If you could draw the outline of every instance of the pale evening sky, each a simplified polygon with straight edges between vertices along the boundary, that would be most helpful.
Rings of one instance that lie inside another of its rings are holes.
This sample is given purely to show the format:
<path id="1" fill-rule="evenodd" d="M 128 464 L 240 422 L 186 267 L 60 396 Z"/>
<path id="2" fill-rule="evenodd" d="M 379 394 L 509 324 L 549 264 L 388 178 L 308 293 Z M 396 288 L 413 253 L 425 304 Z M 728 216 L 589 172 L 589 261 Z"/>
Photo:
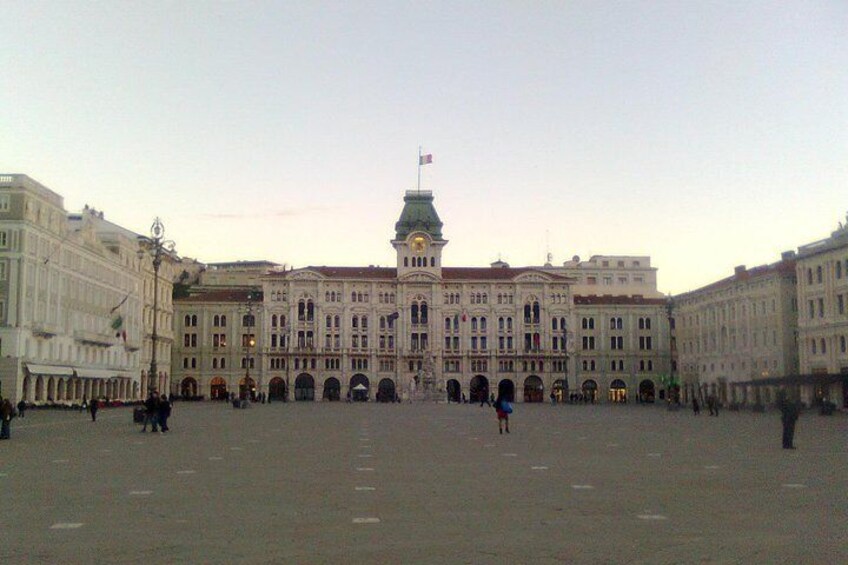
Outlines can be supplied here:
<path id="1" fill-rule="evenodd" d="M 292 265 L 395 265 L 390 243 L 405 189 L 415 188 L 418 144 L 435 159 L 423 169 L 423 189 L 433 189 L 447 240 L 443 261 L 449 266 L 483 266 L 500 256 L 514 266 L 543 263 L 548 245 L 557 264 L 576 254 L 648 254 L 659 269 L 659 290 L 680 293 L 731 274 L 734 265 L 777 261 L 780 252 L 828 236 L 848 209 L 848 3 L 843 1 L 651 2 L 96 2 L 11 0 L 0 4 L 0 173 L 25 173 L 62 195 L 71 212 L 89 203 L 123 226 L 145 234 L 154 216 L 161 216 L 180 253 L 207 262 L 262 258 Z"/>

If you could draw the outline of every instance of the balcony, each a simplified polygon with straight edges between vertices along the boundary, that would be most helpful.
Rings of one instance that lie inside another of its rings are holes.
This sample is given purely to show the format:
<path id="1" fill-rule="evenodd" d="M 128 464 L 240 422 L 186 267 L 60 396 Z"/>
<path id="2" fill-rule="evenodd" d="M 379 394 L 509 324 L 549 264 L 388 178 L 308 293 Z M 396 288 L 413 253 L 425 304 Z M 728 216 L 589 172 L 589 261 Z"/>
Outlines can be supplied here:
<path id="1" fill-rule="evenodd" d="M 113 334 L 106 334 L 78 329 L 73 332 L 74 339 L 82 343 L 102 347 L 109 347 L 116 345 L 117 341 Z"/>

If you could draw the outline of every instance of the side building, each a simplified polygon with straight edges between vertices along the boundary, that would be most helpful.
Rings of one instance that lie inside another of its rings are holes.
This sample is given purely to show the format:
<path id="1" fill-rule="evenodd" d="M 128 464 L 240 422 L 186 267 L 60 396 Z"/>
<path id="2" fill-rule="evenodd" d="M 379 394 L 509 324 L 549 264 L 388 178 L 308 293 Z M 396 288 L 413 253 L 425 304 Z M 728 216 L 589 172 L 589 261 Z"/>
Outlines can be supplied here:
<path id="1" fill-rule="evenodd" d="M 75 403 L 98 396 L 125 401 L 138 398 L 146 392 L 153 318 L 153 271 L 150 258 L 142 249 L 137 234 L 105 220 L 103 213 L 88 207 L 80 214 L 68 214 L 61 196 L 25 175 L 0 175 L 0 394 L 38 404 Z M 171 271 L 166 260 L 160 272 L 158 314 L 161 334 L 157 350 L 163 371 L 158 382 L 161 390 L 167 390 L 171 332 Z"/>
<path id="2" fill-rule="evenodd" d="M 799 342 L 802 396 L 807 403 L 815 404 L 827 400 L 843 408 L 848 408 L 848 312 L 848 225 L 841 225 L 829 238 L 802 246 L 798 250 L 797 267 L 799 314 Z"/>
<path id="3" fill-rule="evenodd" d="M 674 302 L 681 380 L 686 400 L 697 394 L 702 401 L 707 394 L 715 394 L 721 402 L 756 405 L 773 401 L 774 387 L 758 386 L 757 381 L 773 382 L 775 378 L 798 373 L 797 336 L 797 306 L 794 252 L 786 252 L 779 262 L 748 269 L 744 266 L 737 266 L 732 276 L 701 288 L 675 297 Z"/>
<path id="4" fill-rule="evenodd" d="M 246 288 L 215 288 L 207 283 L 175 302 L 178 335 L 171 372 L 183 393 L 196 392 L 206 398 L 256 391 L 275 399 L 312 400 L 426 398 L 474 401 L 499 392 L 520 402 L 543 402 L 552 395 L 561 400 L 576 392 L 596 400 L 624 401 L 661 396 L 659 376 L 670 370 L 668 325 L 664 300 L 643 272 L 646 259 L 649 278 L 652 272 L 647 258 L 634 260 L 640 273 L 630 280 L 625 257 L 608 258 L 626 281 L 623 294 L 575 294 L 575 288 L 593 290 L 601 287 L 578 278 L 579 261 L 573 265 L 512 268 L 500 261 L 484 268 L 442 266 L 442 253 L 446 244 L 430 191 L 409 191 L 391 243 L 396 251 L 396 267 L 310 267 L 294 270 L 269 269 L 250 296 Z M 244 282 L 225 275 L 226 264 L 216 267 L 218 280 Z"/>

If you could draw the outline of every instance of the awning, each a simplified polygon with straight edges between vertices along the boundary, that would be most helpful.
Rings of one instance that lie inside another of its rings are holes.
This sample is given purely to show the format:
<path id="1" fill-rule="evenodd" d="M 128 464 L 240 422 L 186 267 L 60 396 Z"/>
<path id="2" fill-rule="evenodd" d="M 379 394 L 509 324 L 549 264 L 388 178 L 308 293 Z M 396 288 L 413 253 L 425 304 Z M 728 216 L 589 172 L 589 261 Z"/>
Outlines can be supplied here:
<path id="1" fill-rule="evenodd" d="M 814 385 L 829 384 L 848 381 L 848 374 L 811 374 L 789 375 L 778 377 L 767 377 L 743 382 L 729 383 L 734 386 L 779 386 Z"/>
<path id="2" fill-rule="evenodd" d="M 34 375 L 51 376 L 73 376 L 74 373 L 73 368 L 65 366 L 60 366 L 42 365 L 26 363 L 26 367 L 30 374 Z"/>
<path id="3" fill-rule="evenodd" d="M 353 387 L 353 390 L 358 391 L 363 391 L 368 390 L 368 387 L 360 383 Z"/>
<path id="4" fill-rule="evenodd" d="M 85 378 L 108 379 L 121 377 L 122 378 L 130 378 L 129 372 L 125 371 L 102 369 L 76 368 L 77 377 Z"/>

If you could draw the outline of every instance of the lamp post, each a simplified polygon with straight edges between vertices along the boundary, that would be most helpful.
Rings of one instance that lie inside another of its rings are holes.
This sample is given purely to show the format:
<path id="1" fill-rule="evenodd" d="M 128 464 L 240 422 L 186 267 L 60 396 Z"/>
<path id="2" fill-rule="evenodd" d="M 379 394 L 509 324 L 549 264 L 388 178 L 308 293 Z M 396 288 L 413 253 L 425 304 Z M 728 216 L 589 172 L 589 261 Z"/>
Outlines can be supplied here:
<path id="1" fill-rule="evenodd" d="M 256 341 L 253 333 L 252 333 L 254 325 L 253 303 L 258 297 L 258 292 L 250 290 L 247 296 L 247 324 L 243 324 L 247 327 L 247 333 L 243 344 L 246 348 L 245 371 L 245 392 L 243 401 L 245 406 L 249 403 L 251 390 L 250 385 L 250 370 L 252 349 L 255 345 Z"/>
<path id="2" fill-rule="evenodd" d="M 151 237 L 139 235 L 138 239 L 141 246 L 137 252 L 140 260 L 148 254 L 152 257 L 152 263 L 154 275 L 153 300 L 153 315 L 151 341 L 151 358 L 148 376 L 148 393 L 157 391 L 157 380 L 158 376 L 157 361 L 157 343 L 158 339 L 157 326 L 158 300 L 158 286 L 159 272 L 163 255 L 174 253 L 175 244 L 173 241 L 164 239 L 164 226 L 159 217 L 156 217 L 151 227 Z"/>

